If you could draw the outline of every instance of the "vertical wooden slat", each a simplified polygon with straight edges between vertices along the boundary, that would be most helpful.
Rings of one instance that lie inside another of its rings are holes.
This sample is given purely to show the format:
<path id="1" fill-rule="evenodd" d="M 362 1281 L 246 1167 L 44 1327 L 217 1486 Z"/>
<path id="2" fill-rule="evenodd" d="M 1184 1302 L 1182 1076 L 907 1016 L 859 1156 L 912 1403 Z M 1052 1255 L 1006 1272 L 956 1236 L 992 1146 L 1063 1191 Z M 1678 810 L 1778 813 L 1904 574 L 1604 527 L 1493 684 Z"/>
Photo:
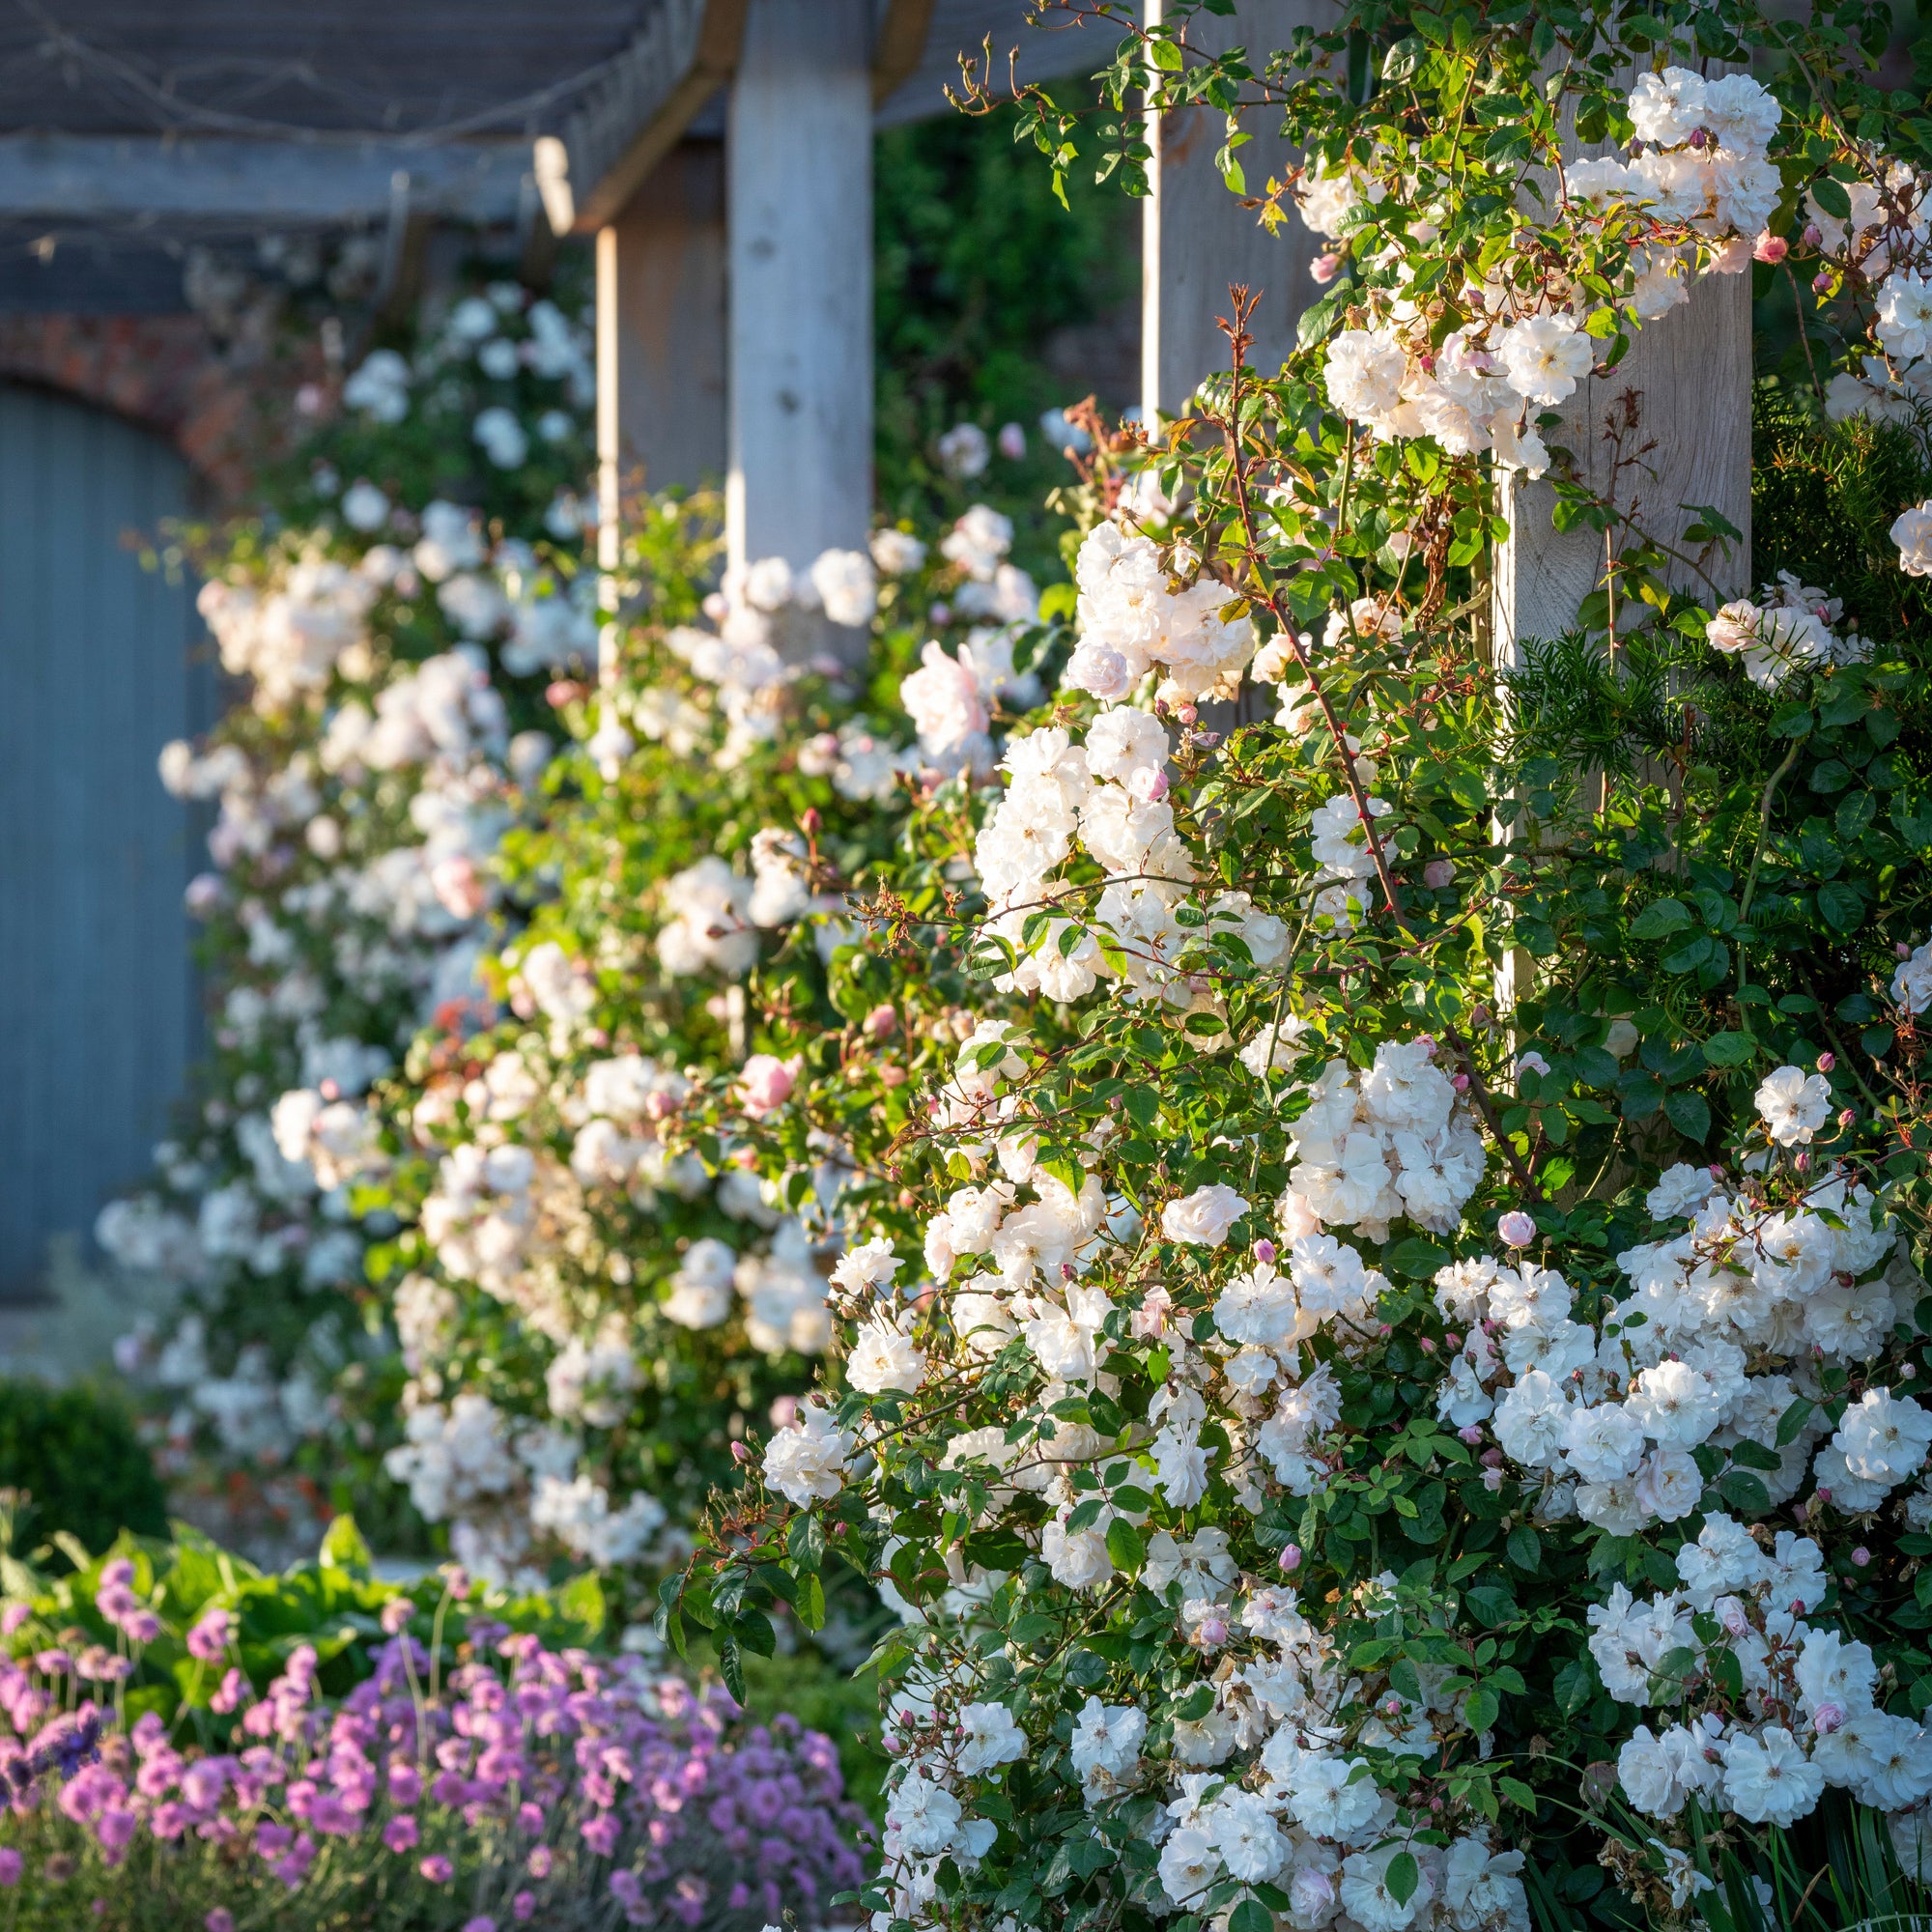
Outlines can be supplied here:
<path id="1" fill-rule="evenodd" d="M 1272 236 L 1229 189 L 1214 162 L 1225 138 L 1225 116 L 1208 108 L 1187 108 L 1162 116 L 1152 130 L 1151 194 L 1143 212 L 1142 407 L 1151 429 L 1157 414 L 1180 414 L 1201 381 L 1228 366 L 1229 346 L 1216 319 L 1230 315 L 1230 284 L 1244 283 L 1261 298 L 1250 327 L 1255 338 L 1250 364 L 1262 374 L 1273 375 L 1294 346 L 1296 322 L 1317 296 L 1309 267 L 1323 246 L 1293 215 Z M 1209 54 L 1242 46 L 1258 71 L 1270 53 L 1288 46 L 1297 26 L 1323 24 L 1335 16 L 1331 0 L 1242 0 L 1233 15 L 1195 14 L 1188 24 L 1189 42 Z M 1297 157 L 1278 134 L 1279 116 L 1251 111 L 1242 126 L 1254 138 L 1237 150 L 1248 193 L 1262 194 L 1270 176 L 1282 180 Z M 1143 0 L 1147 19 L 1160 19 L 1163 0 Z"/>
<path id="2" fill-rule="evenodd" d="M 668 155 L 599 240 L 599 274 L 613 277 L 612 301 L 600 295 L 600 326 L 615 332 L 608 353 L 600 342 L 600 362 L 614 374 L 611 425 L 618 467 L 652 489 L 721 481 L 726 461 L 724 185 L 722 143 L 688 140 Z"/>
<path id="3" fill-rule="evenodd" d="M 751 0 L 728 113 L 726 189 L 729 292 L 727 541 L 734 565 L 775 554 L 801 568 L 829 547 L 864 548 L 869 525 L 872 425 L 870 0 Z"/>
<path id="4" fill-rule="evenodd" d="M 185 470 L 158 440 L 103 413 L 49 394 L 0 386 L 0 1001 L 13 1018 L 0 1035 L 0 1295 L 32 1291 L 50 1235 L 86 1232 L 100 1204 L 143 1174 L 184 1083 L 196 1003 L 181 891 L 193 867 L 188 813 L 161 790 L 154 762 L 162 743 L 206 724 L 207 674 L 189 664 L 198 630 L 187 587 L 145 571 L 120 540 L 127 529 L 148 531 L 185 509 Z"/>

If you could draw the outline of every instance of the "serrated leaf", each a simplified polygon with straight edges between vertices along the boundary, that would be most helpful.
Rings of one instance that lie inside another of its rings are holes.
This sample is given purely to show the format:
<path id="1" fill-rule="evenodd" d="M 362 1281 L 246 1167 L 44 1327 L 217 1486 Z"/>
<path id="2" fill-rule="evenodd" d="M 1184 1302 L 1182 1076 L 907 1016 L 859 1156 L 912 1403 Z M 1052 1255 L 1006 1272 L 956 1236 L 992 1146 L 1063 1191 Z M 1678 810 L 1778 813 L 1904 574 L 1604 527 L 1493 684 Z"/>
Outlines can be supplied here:
<path id="1" fill-rule="evenodd" d="M 1129 1575 L 1138 1574 L 1145 1561 L 1145 1548 L 1138 1528 L 1122 1517 L 1117 1517 L 1109 1523 L 1106 1534 L 1106 1546 L 1110 1556 L 1118 1569 Z"/>
<path id="2" fill-rule="evenodd" d="M 1693 1141 L 1702 1143 L 1710 1132 L 1712 1119 L 1709 1103 L 1694 1090 L 1683 1089 L 1669 1093 L 1663 1100 L 1663 1112 L 1680 1132 Z"/>

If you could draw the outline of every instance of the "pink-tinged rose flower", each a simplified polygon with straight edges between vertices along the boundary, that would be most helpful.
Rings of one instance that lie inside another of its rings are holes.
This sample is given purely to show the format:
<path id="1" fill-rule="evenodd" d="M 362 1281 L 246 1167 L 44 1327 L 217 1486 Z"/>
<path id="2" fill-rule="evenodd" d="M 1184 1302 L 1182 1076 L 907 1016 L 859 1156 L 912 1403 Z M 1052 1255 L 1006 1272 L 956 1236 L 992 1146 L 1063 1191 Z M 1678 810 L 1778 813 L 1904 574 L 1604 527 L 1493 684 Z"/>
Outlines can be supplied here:
<path id="1" fill-rule="evenodd" d="M 799 1061 L 783 1061 L 770 1054 L 754 1054 L 746 1061 L 736 1088 L 739 1102 L 745 1114 L 753 1119 L 761 1119 L 783 1104 L 794 1089 L 799 1068 Z"/>
<path id="2" fill-rule="evenodd" d="M 1500 1240 L 1507 1245 L 1516 1248 L 1524 1248 L 1534 1241 L 1537 1236 L 1536 1224 L 1529 1214 L 1521 1210 L 1511 1210 L 1500 1217 L 1497 1226 L 1497 1234 Z"/>
<path id="3" fill-rule="evenodd" d="M 1761 263 L 1776 265 L 1782 262 L 1788 254 L 1790 243 L 1783 238 L 1775 236 L 1765 230 L 1756 238 L 1752 251 L 1754 258 Z"/>
<path id="4" fill-rule="evenodd" d="M 1329 250 L 1315 258 L 1310 265 L 1311 277 L 1319 285 L 1323 285 L 1332 280 L 1339 270 L 1342 259 L 1339 253 Z"/>
<path id="5" fill-rule="evenodd" d="M 1430 862 L 1423 868 L 1423 878 L 1425 886 L 1432 890 L 1441 890 L 1453 884 L 1456 874 L 1456 868 L 1453 861 L 1446 859 L 1437 859 Z"/>

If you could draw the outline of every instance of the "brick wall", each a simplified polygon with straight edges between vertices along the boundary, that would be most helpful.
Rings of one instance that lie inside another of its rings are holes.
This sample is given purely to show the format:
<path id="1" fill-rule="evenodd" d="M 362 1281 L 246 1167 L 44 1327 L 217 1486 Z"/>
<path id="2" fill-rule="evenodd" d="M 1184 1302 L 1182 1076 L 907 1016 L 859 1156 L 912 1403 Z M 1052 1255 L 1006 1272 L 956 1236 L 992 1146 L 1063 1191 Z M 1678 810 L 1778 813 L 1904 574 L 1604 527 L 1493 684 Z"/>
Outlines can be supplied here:
<path id="1" fill-rule="evenodd" d="M 0 313 L 0 377 L 46 385 L 101 407 L 159 433 L 177 447 L 211 494 L 213 509 L 237 506 L 244 499 L 259 464 L 276 447 L 287 428 L 287 402 L 298 378 L 285 361 L 252 348 L 222 347 L 195 314 L 118 316 Z"/>

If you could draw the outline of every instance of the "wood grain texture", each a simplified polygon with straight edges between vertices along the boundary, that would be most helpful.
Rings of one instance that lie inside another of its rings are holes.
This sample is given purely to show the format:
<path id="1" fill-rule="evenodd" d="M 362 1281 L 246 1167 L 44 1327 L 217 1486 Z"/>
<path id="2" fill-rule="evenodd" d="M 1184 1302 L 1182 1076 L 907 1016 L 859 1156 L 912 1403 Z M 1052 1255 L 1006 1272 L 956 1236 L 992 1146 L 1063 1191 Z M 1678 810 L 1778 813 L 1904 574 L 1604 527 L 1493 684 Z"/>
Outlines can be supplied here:
<path id="1" fill-rule="evenodd" d="M 105 413 L 47 393 L 0 385 L 0 993 L 14 1020 L 0 1032 L 0 1295 L 31 1292 L 50 1236 L 86 1233 L 102 1203 L 144 1174 L 181 1091 L 197 1026 L 183 889 L 195 865 L 188 811 L 161 790 L 155 762 L 163 742 L 205 725 L 212 713 L 213 679 L 187 586 L 145 571 L 121 539 L 186 510 L 185 466 L 161 441 Z"/>
<path id="2" fill-rule="evenodd" d="M 1686 505 L 1712 504 L 1745 534 L 1746 543 L 1703 561 L 1710 581 L 1686 565 L 1672 566 L 1671 581 L 1707 603 L 1742 592 L 1750 585 L 1750 314 L 1748 274 L 1703 276 L 1693 285 L 1690 301 L 1638 331 L 1622 362 L 1605 378 L 1587 377 L 1562 410 L 1563 427 L 1546 434 L 1548 443 L 1572 450 L 1579 477 L 1607 493 L 1615 455 L 1605 434 L 1607 421 L 1623 419 L 1627 397 L 1634 399 L 1638 428 L 1623 440 L 1626 452 L 1641 451 L 1641 466 L 1625 469 L 1615 490 L 1619 505 L 1634 505 L 1646 529 L 1676 546 L 1694 515 Z M 1522 639 L 1557 637 L 1575 621 L 1578 606 L 1601 579 L 1605 540 L 1595 531 L 1557 532 L 1550 518 L 1556 496 L 1550 484 L 1505 470 L 1500 492 L 1511 533 L 1496 553 L 1492 630 L 1498 664 L 1517 663 Z"/>
<path id="3" fill-rule="evenodd" d="M 829 547 L 864 549 L 869 526 L 872 441 L 870 0 L 752 0 L 729 106 L 726 179 L 729 303 L 727 539 L 733 564 L 778 554 L 801 568 Z"/>
<path id="4" fill-rule="evenodd" d="M 616 275 L 615 299 L 608 318 L 618 333 L 613 360 L 616 406 L 610 424 L 618 474 L 653 489 L 719 482 L 726 467 L 724 156 L 722 144 L 686 141 L 670 151 L 612 224 L 614 248 L 599 251 L 599 268 Z"/>
<path id="5" fill-rule="evenodd" d="M 1213 160 L 1225 137 L 1225 117 L 1207 109 L 1184 109 L 1162 117 L 1154 136 L 1151 197 L 1143 207 L 1142 406 L 1146 416 L 1179 413 L 1202 379 L 1228 366 L 1229 346 L 1217 319 L 1231 315 L 1230 284 L 1245 282 L 1261 298 L 1253 320 L 1252 366 L 1273 375 L 1293 347 L 1296 320 L 1316 296 L 1308 268 L 1322 245 L 1293 215 L 1271 237 L 1227 186 Z M 1329 0 L 1243 0 L 1233 16 L 1196 15 L 1189 38 L 1208 53 L 1243 46 L 1257 67 L 1266 53 L 1288 45 L 1296 26 L 1327 24 L 1336 12 Z M 1262 192 L 1270 174 L 1280 180 L 1296 159 L 1268 115 L 1257 114 L 1246 125 L 1256 137 L 1237 151 L 1251 194 Z M 1148 19 L 1159 19 L 1161 0 L 1143 0 Z"/>

